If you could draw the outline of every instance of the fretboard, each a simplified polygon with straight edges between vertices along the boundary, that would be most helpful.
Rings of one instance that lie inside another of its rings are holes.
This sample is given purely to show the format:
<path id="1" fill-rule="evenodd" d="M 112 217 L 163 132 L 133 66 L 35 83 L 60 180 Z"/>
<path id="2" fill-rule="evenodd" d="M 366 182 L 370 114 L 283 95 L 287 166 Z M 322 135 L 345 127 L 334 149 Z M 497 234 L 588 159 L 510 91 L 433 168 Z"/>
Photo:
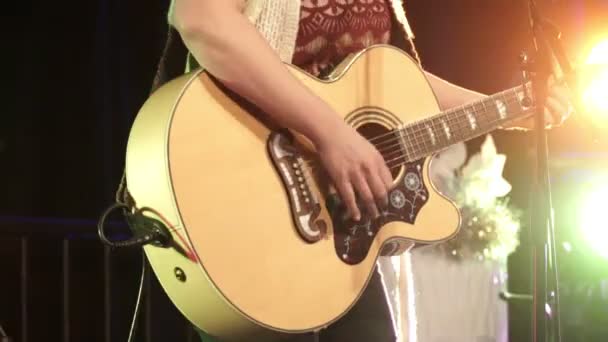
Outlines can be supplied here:
<path id="1" fill-rule="evenodd" d="M 396 134 L 400 136 L 405 157 L 409 161 L 414 161 L 438 152 L 453 144 L 469 140 L 497 129 L 506 122 L 532 114 L 533 108 L 526 103 L 523 85 L 493 95 L 473 103 L 447 111 L 425 119 L 407 125 L 399 129 Z"/>

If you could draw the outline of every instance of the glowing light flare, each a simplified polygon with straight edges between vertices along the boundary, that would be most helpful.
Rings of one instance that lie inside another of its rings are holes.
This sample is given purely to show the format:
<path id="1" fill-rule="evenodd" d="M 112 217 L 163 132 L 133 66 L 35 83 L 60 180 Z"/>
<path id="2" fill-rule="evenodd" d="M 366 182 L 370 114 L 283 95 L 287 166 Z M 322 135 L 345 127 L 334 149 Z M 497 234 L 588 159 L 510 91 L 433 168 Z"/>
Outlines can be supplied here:
<path id="1" fill-rule="evenodd" d="M 582 82 L 582 99 L 587 111 L 595 115 L 600 115 L 605 118 L 608 118 L 608 39 L 596 45 L 591 51 L 585 61 L 586 64 Z"/>
<path id="2" fill-rule="evenodd" d="M 608 40 L 605 40 L 596 45 L 591 51 L 587 57 L 586 64 L 593 65 L 608 65 Z"/>
<path id="3" fill-rule="evenodd" d="M 579 210 L 579 220 L 580 228 L 584 236 L 585 240 L 589 243 L 590 247 L 603 257 L 608 259 L 608 231 L 606 228 L 605 212 L 606 194 L 608 194 L 608 184 L 604 184 L 604 185 L 597 187 L 591 192 L 589 194 Z"/>
<path id="4" fill-rule="evenodd" d="M 583 94 L 583 100 L 588 110 L 595 111 L 599 111 L 603 115 L 608 115 L 608 67 L 606 67 L 592 78 L 586 87 Z"/>

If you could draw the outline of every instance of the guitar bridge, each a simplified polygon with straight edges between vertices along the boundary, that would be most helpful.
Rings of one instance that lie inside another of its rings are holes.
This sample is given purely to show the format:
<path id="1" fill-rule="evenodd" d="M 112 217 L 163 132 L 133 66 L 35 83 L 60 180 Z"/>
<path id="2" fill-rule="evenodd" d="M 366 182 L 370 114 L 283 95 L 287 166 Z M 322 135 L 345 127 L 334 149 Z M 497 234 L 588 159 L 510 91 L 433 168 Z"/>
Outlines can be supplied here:
<path id="1" fill-rule="evenodd" d="M 316 193 L 311 187 L 309 183 L 311 176 L 308 166 L 298 151 L 294 144 L 294 139 L 292 134 L 286 130 L 279 132 L 273 132 L 270 136 L 268 142 L 268 149 L 272 162 L 282 181 L 289 199 L 293 221 L 301 237 L 306 241 L 312 243 L 320 240 L 326 235 L 327 225 L 325 221 L 319 217 L 321 212 L 321 206 Z"/>

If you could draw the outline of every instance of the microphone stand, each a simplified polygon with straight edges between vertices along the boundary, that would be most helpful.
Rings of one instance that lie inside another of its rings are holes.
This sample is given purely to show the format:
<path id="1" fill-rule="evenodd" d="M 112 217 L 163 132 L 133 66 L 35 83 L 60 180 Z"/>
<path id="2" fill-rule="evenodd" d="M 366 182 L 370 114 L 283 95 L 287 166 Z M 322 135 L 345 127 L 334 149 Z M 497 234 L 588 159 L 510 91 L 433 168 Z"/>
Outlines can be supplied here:
<path id="1" fill-rule="evenodd" d="M 559 40 L 560 34 L 556 27 L 541 16 L 535 1 L 529 0 L 529 17 L 533 35 L 535 51 L 530 61 L 524 60 L 524 69 L 530 72 L 532 87 L 532 97 L 535 108 L 535 125 L 537 149 L 537 158 L 535 179 L 532 192 L 533 208 L 531 217 L 532 257 L 532 296 L 533 300 L 532 315 L 532 342 L 561 342 L 561 335 L 558 272 L 555 243 L 555 235 L 548 163 L 548 151 L 547 134 L 545 129 L 544 110 L 548 92 L 548 80 L 552 73 L 556 79 L 563 79 L 567 80 L 573 75 L 572 70 L 564 53 Z"/>
<path id="2" fill-rule="evenodd" d="M 12 339 L 8 336 L 0 324 L 0 342 L 12 342 Z"/>

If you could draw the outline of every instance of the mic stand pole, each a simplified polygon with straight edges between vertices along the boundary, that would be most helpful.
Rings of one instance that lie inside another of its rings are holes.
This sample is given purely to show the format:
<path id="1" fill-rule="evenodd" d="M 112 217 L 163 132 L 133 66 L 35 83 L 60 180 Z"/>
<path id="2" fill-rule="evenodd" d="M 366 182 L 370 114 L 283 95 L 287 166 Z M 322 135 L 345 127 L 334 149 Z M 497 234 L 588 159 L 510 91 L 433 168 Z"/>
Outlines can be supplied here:
<path id="1" fill-rule="evenodd" d="M 0 324 L 0 342 L 12 342 L 12 339 L 8 336 L 6 334 L 4 330 Z"/>
<path id="2" fill-rule="evenodd" d="M 532 342 L 561 342 L 559 303 L 558 273 L 555 246 L 555 236 L 548 164 L 548 151 L 547 134 L 545 128 L 544 110 L 548 91 L 548 81 L 555 64 L 559 62 L 552 47 L 558 37 L 550 37 L 548 31 L 554 31 L 554 27 L 548 27 L 547 23 L 540 15 L 534 0 L 529 0 L 530 20 L 533 34 L 535 51 L 532 58 L 531 65 L 527 65 L 530 72 L 532 84 L 532 96 L 535 108 L 535 125 L 537 149 L 536 177 L 533 186 L 533 208 L 531 217 L 533 270 L 532 287 L 533 302 L 532 315 Z"/>

